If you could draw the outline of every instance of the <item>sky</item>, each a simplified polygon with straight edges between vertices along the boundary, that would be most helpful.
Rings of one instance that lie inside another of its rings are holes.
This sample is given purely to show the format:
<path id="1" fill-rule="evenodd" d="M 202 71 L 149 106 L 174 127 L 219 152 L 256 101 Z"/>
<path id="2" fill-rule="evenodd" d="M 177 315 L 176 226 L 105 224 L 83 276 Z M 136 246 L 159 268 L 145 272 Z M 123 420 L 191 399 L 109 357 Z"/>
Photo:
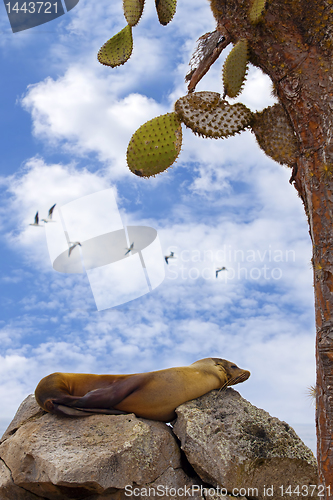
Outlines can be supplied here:
<path id="1" fill-rule="evenodd" d="M 315 333 L 310 241 L 304 208 L 293 186 L 288 183 L 292 171 L 268 158 L 259 148 L 250 130 L 224 140 L 206 139 L 196 136 L 183 126 L 182 152 L 173 166 L 160 175 L 145 180 L 132 174 L 126 164 L 126 149 L 131 136 L 145 121 L 172 111 L 176 100 L 187 93 L 184 79 L 198 37 L 216 28 L 207 0 L 179 0 L 175 18 L 168 26 L 159 25 L 153 1 L 147 0 L 141 21 L 133 28 L 134 50 L 129 62 L 115 69 L 101 65 L 96 58 L 99 48 L 126 25 L 121 0 L 92 2 L 82 0 L 71 11 L 48 23 L 20 32 L 12 33 L 4 5 L 0 14 L 1 100 L 0 215 L 0 285 L 1 305 L 0 328 L 0 435 L 5 430 L 23 399 L 33 392 L 40 379 L 52 372 L 135 373 L 186 365 L 205 357 L 221 357 L 251 371 L 251 378 L 235 388 L 250 402 L 291 425 L 314 452 L 315 448 L 314 408 L 307 391 L 315 382 Z M 98 311 L 86 274 L 63 274 L 53 270 L 44 229 L 31 226 L 37 209 L 43 218 L 54 203 L 60 206 L 112 187 L 123 224 L 147 226 L 156 229 L 164 256 L 173 251 L 175 256 L 165 267 L 165 280 L 148 294 L 114 307 Z M 242 102 L 255 112 L 275 103 L 269 78 L 251 65 L 242 95 L 228 102 Z M 228 47 L 197 86 L 198 91 L 206 90 L 223 93 L 221 71 Z M 215 277 L 216 267 L 228 268 Z"/>

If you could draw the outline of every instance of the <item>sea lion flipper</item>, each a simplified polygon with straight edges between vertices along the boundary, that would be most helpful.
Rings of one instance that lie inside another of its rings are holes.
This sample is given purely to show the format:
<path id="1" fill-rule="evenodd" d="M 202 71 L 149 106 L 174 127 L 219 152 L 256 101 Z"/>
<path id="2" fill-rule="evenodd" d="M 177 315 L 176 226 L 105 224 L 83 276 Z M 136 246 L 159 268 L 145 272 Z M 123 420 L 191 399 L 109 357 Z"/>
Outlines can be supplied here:
<path id="1" fill-rule="evenodd" d="M 53 412 L 59 415 L 63 415 L 77 417 L 82 417 L 91 416 L 95 414 L 106 414 L 111 415 L 126 414 L 128 413 L 117 410 L 111 409 L 101 409 L 97 408 L 81 409 L 58 404 L 54 406 Z"/>
<path id="2" fill-rule="evenodd" d="M 83 396 L 79 398 L 76 398 L 70 406 L 81 409 L 81 408 L 92 409 L 107 409 L 114 412 L 113 408 L 140 387 L 140 375 L 134 375 L 125 379 L 117 379 L 109 386 L 95 389 L 87 393 Z M 61 400 L 56 402 L 61 404 Z"/>
<path id="3" fill-rule="evenodd" d="M 63 415 L 77 417 L 84 417 L 89 416 L 94 414 L 91 412 L 84 411 L 74 408 L 72 408 L 68 406 L 55 404 L 53 409 L 53 413 L 60 415 Z"/>

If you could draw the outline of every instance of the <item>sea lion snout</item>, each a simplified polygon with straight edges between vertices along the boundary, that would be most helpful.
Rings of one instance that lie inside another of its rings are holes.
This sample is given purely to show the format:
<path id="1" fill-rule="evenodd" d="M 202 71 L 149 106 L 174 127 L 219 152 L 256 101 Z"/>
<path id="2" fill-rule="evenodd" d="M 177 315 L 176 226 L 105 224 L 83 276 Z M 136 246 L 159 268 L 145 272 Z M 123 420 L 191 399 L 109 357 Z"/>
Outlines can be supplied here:
<path id="1" fill-rule="evenodd" d="M 211 358 L 215 363 L 218 368 L 224 372 L 227 378 L 227 385 L 233 385 L 242 382 L 246 380 L 250 377 L 250 371 L 239 368 L 236 364 L 227 360 L 218 358 Z"/>
<path id="2" fill-rule="evenodd" d="M 250 371 L 246 370 L 243 370 L 238 368 L 238 369 L 241 373 L 238 375 L 234 377 L 230 377 L 230 378 L 228 381 L 228 386 L 230 385 L 234 385 L 243 382 L 249 378 L 251 374 Z"/>

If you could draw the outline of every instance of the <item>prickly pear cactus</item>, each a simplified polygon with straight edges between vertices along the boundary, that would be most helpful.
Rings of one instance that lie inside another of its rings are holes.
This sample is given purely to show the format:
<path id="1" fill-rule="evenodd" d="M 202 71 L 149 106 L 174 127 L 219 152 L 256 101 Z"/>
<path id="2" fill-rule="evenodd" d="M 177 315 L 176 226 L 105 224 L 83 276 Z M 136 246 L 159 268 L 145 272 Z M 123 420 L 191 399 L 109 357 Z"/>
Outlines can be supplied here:
<path id="1" fill-rule="evenodd" d="M 249 16 L 251 23 L 255 24 L 259 22 L 262 17 L 266 2 L 266 0 L 254 0 L 250 9 Z"/>
<path id="2" fill-rule="evenodd" d="M 144 5 L 144 0 L 123 0 L 123 8 L 125 17 L 128 24 L 132 27 L 136 25 L 140 19 L 141 17 Z"/>
<path id="3" fill-rule="evenodd" d="M 235 134 L 249 126 L 252 118 L 252 112 L 243 104 L 239 103 L 232 105 L 221 99 L 220 94 L 213 92 L 197 92 L 186 95 L 175 102 L 175 110 L 181 121 L 195 133 L 205 137 L 218 138 L 227 137 Z"/>
<path id="4" fill-rule="evenodd" d="M 126 27 L 114 36 L 103 45 L 99 51 L 97 56 L 100 63 L 108 66 L 115 67 L 123 64 L 130 58 L 133 48 L 132 30 L 131 26 L 127 25 Z"/>
<path id="5" fill-rule="evenodd" d="M 171 21 L 174 16 L 176 9 L 177 0 L 155 0 L 155 3 L 159 21 L 161 25 L 166 25 Z"/>
<path id="6" fill-rule="evenodd" d="M 238 41 L 229 54 L 224 64 L 223 69 L 224 97 L 227 95 L 232 98 L 237 97 L 241 91 L 246 78 L 248 59 L 248 45 L 247 40 L 243 39 Z"/>
<path id="7" fill-rule="evenodd" d="M 299 148 L 297 139 L 295 135 L 289 119 L 281 103 L 264 109 L 263 111 L 255 113 L 253 119 L 251 126 L 259 145 L 265 153 L 279 163 L 291 166 L 295 163 L 299 153 Z"/>
<path id="8" fill-rule="evenodd" d="M 181 123 L 176 113 L 169 113 L 155 118 L 145 123 L 134 133 L 129 143 L 127 151 L 127 162 L 131 171 L 137 175 L 143 177 L 148 177 L 153 176 L 163 171 L 173 164 L 178 156 L 181 149 L 182 137 Z"/>

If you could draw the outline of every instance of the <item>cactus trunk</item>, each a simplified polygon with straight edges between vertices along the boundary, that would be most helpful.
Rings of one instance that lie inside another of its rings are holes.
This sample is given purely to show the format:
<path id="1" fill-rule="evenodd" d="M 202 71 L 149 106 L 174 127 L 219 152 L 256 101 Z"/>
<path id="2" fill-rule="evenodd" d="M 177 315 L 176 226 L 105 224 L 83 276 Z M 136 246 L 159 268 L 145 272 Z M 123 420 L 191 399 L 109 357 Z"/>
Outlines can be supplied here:
<path id="1" fill-rule="evenodd" d="M 211 0 L 212 10 L 219 23 L 227 30 L 233 42 L 246 38 L 250 47 L 250 62 L 258 66 L 271 77 L 279 100 L 288 114 L 299 143 L 300 153 L 295 165 L 291 179 L 303 202 L 308 220 L 313 249 L 314 287 L 317 337 L 316 342 L 317 386 L 317 449 L 319 473 L 319 483 L 325 487 L 325 498 L 333 499 L 333 144 L 331 140 L 333 134 L 332 111 L 333 107 L 332 56 L 333 39 L 332 24 L 333 10 L 329 0 L 297 0 L 270 0 L 258 25 L 253 25 L 246 15 L 250 4 L 249 0 Z"/>

